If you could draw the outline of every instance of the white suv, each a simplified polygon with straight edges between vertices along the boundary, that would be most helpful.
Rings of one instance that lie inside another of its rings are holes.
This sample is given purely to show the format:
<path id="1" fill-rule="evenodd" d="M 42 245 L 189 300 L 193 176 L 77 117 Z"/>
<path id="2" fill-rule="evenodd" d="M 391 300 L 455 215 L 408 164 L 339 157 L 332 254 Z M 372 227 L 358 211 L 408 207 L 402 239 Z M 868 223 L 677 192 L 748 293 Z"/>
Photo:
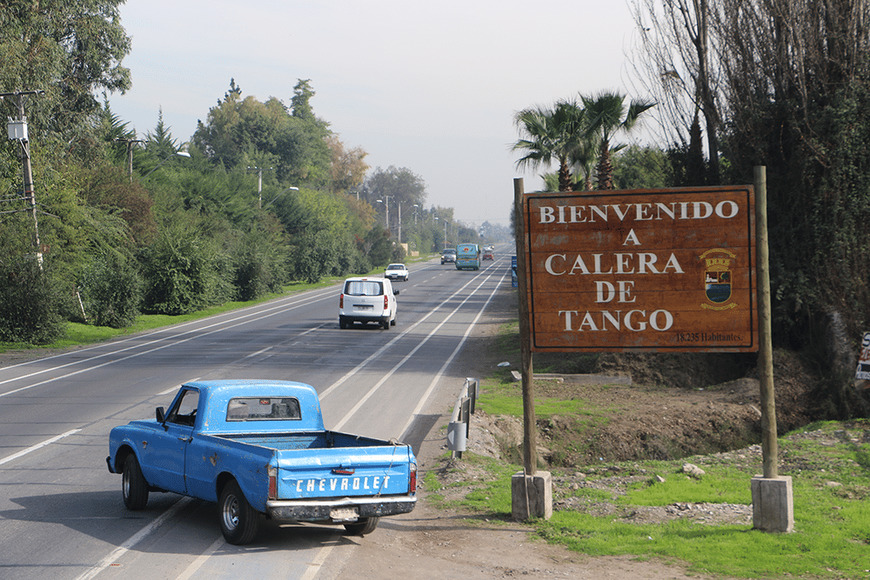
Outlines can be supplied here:
<path id="1" fill-rule="evenodd" d="M 363 278 L 349 278 L 344 281 L 339 299 L 339 326 L 343 329 L 347 328 L 355 322 L 367 323 L 372 322 L 379 323 L 385 330 L 396 324 L 397 306 L 396 296 L 400 291 L 392 288 L 391 280 L 384 278 Z"/>

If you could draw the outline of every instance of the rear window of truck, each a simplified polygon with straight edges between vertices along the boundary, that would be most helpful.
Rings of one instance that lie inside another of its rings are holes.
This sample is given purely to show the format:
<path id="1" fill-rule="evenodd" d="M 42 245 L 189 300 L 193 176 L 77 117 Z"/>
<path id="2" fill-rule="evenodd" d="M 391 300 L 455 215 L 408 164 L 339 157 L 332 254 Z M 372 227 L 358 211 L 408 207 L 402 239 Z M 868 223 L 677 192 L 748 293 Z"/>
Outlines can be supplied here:
<path id="1" fill-rule="evenodd" d="M 301 420 L 301 415 L 299 401 L 295 398 L 253 397 L 241 397 L 231 399 L 228 405 L 226 421 L 289 420 Z"/>

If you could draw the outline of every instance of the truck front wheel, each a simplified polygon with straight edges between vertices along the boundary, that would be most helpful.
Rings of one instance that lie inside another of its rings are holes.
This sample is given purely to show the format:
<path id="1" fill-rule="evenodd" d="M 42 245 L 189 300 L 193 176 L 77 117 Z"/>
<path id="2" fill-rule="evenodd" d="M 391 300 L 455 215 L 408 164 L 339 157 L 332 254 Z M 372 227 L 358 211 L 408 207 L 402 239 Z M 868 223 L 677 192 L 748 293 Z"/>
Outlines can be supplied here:
<path id="1" fill-rule="evenodd" d="M 122 493 L 124 502 L 127 509 L 135 511 L 141 510 L 145 508 L 148 500 L 149 491 L 148 486 L 142 474 L 141 469 L 135 454 L 131 453 L 125 459 L 122 472 Z"/>
<path id="2" fill-rule="evenodd" d="M 379 517 L 369 517 L 367 518 L 360 518 L 357 522 L 353 523 L 344 524 L 348 535 L 361 536 L 367 535 L 375 530 L 379 521 Z"/>
<path id="3" fill-rule="evenodd" d="M 256 534 L 259 522 L 258 513 L 249 504 L 240 489 L 237 482 L 234 480 L 227 483 L 222 490 L 219 501 L 220 521 L 220 526 L 224 537 L 228 543 L 236 545 L 248 544 Z"/>

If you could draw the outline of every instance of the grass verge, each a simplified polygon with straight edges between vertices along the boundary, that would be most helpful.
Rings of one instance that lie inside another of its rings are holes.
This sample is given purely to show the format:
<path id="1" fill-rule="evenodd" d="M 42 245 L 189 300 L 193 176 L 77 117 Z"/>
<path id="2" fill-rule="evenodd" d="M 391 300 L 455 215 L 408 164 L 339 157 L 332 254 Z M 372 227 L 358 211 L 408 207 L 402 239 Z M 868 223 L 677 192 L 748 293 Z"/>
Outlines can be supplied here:
<path id="1" fill-rule="evenodd" d="M 820 422 L 779 437 L 780 474 L 792 476 L 795 531 L 790 534 L 772 534 L 752 529 L 750 479 L 761 472 L 760 449 L 741 450 L 663 461 L 637 461 L 547 468 L 553 476 L 555 508 L 552 519 L 527 522 L 531 534 L 589 556 L 631 556 L 687 566 L 689 573 L 736 578 L 870 578 L 870 418 L 846 422 Z M 523 469 L 513 450 L 503 449 L 502 460 L 465 451 L 460 461 L 444 457 L 445 469 L 429 472 L 422 482 L 435 506 L 461 510 L 473 520 L 508 522 L 511 518 L 511 476 Z M 597 408 L 576 397 L 559 397 L 559 388 L 536 388 L 536 413 L 540 426 L 552 418 L 570 417 L 582 429 L 555 431 L 564 441 L 546 440 L 550 449 L 582 445 L 585 437 L 622 410 L 614 408 Z M 501 369 L 483 381 L 478 407 L 490 415 L 522 416 L 521 385 L 510 378 L 508 370 Z M 697 518 L 672 515 L 688 505 L 717 509 L 732 505 L 741 518 Z M 499 339 L 505 358 L 509 358 L 514 330 L 508 328 Z M 682 468 L 687 461 L 701 466 L 705 473 L 698 478 L 686 476 Z M 652 518 L 634 516 L 649 513 L 671 515 Z M 536 372 L 542 368 L 536 357 Z"/>
<path id="2" fill-rule="evenodd" d="M 787 469 L 780 474 L 793 476 L 795 533 L 773 534 L 752 529 L 751 524 L 710 524 L 679 518 L 652 523 L 626 521 L 628 516 L 649 506 L 674 506 L 682 504 L 751 504 L 750 481 L 759 469 L 755 463 L 733 459 L 741 454 L 723 454 L 670 461 L 653 461 L 593 466 L 584 480 L 584 487 L 558 489 L 554 482 L 554 498 L 577 497 L 580 505 L 595 506 L 608 501 L 616 507 L 606 514 L 596 514 L 594 509 L 556 509 L 550 520 L 534 520 L 528 523 L 531 532 L 547 541 L 590 556 L 625 555 L 686 565 L 690 573 L 740 578 L 870 578 L 870 467 L 868 463 L 870 420 L 864 419 L 846 424 L 839 422 L 820 423 L 780 439 L 780 454 Z M 423 482 L 435 505 L 462 510 L 481 520 L 509 521 L 511 517 L 511 476 L 523 467 L 488 457 L 466 453 L 461 463 L 474 467 L 468 480 L 453 476 L 446 486 L 432 471 Z M 597 482 L 612 478 L 613 473 L 645 474 L 639 477 L 629 477 L 624 489 L 616 493 L 595 486 Z M 698 479 L 681 474 L 682 464 L 688 461 L 703 465 L 705 474 Z M 567 471 L 550 469 L 556 483 Z M 581 465 L 569 471 L 586 470 Z"/>

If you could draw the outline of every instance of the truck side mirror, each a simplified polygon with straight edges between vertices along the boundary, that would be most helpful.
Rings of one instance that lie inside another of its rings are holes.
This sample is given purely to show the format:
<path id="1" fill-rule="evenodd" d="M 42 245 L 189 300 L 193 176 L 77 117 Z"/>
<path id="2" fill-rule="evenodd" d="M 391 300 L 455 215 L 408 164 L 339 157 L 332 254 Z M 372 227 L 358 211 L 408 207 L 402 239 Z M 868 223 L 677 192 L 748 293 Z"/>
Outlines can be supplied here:
<path id="1" fill-rule="evenodd" d="M 155 411 L 156 419 L 158 423 L 164 423 L 165 421 L 165 414 L 164 407 L 157 407 Z"/>
<path id="2" fill-rule="evenodd" d="M 395 289 L 394 291 L 393 289 L 393 294 L 395 295 L 399 295 L 400 292 L 399 289 Z"/>

